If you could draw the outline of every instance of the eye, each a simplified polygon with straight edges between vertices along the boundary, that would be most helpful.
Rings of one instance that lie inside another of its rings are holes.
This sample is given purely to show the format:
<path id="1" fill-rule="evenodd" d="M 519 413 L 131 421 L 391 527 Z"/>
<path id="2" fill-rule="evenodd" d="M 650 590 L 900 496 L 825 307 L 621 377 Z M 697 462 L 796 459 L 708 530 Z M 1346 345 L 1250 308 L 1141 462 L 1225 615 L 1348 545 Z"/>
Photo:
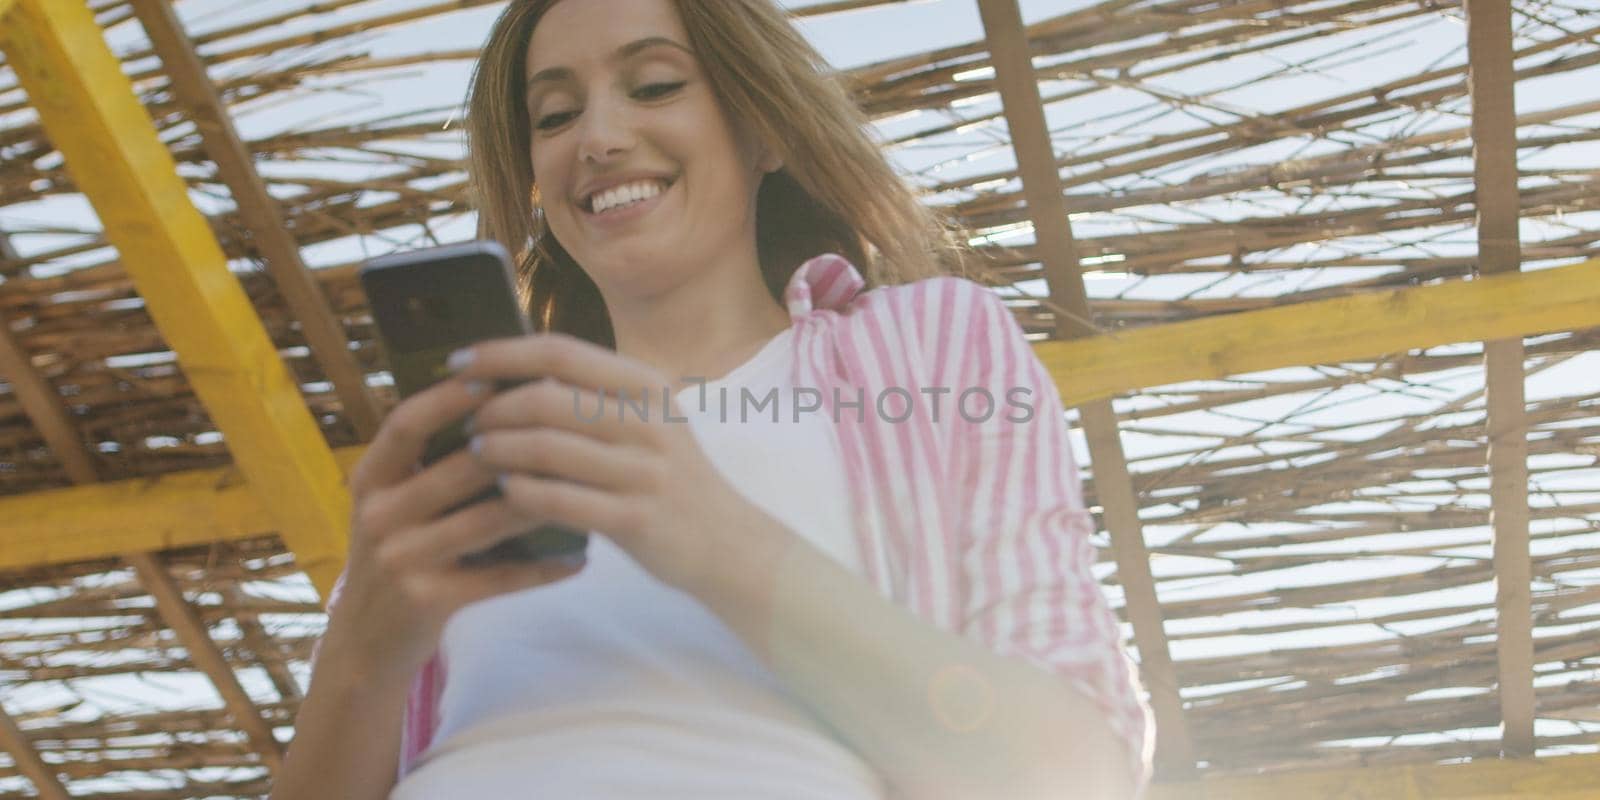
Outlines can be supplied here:
<path id="1" fill-rule="evenodd" d="M 669 96 L 679 91 L 686 85 L 686 81 L 662 82 L 647 84 L 635 90 L 631 95 L 638 100 L 655 100 Z M 549 131 L 559 128 L 579 115 L 577 111 L 565 111 L 552 113 L 536 117 L 533 124 L 538 131 Z"/>
<path id="2" fill-rule="evenodd" d="M 686 82 L 682 81 L 675 82 L 664 82 L 648 84 L 639 88 L 632 94 L 636 99 L 647 100 L 660 99 L 676 92 L 685 86 Z"/>
<path id="3" fill-rule="evenodd" d="M 576 116 L 576 112 L 571 111 L 553 113 L 537 117 L 534 122 L 535 128 L 541 131 L 545 131 L 552 130 L 559 127 L 572 119 Z"/>

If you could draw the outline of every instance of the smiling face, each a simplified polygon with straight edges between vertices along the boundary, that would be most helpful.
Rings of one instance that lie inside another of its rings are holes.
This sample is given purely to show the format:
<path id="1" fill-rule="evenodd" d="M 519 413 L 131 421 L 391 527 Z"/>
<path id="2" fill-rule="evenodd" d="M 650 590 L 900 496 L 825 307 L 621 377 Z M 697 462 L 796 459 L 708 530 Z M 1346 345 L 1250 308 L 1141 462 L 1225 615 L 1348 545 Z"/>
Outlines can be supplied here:
<path id="1" fill-rule="evenodd" d="M 545 13 L 531 34 L 526 67 L 531 160 L 539 201 L 552 234 L 604 291 L 649 292 L 683 278 L 694 265 L 721 264 L 755 254 L 755 197 L 763 171 L 776 167 L 748 137 L 738 134 L 719 105 L 671 0 L 560 0 Z"/>

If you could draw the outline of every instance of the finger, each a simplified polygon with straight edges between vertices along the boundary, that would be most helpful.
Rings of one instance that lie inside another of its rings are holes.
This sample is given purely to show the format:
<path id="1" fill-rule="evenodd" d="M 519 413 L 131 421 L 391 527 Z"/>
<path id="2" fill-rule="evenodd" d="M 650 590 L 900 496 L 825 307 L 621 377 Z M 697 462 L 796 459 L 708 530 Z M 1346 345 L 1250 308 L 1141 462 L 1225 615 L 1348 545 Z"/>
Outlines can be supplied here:
<path id="1" fill-rule="evenodd" d="M 618 493 L 626 493 L 637 483 L 651 477 L 649 471 L 656 462 L 645 449 L 625 444 L 611 443 L 578 433 L 549 427 L 517 427 L 484 431 L 475 436 L 469 445 L 472 455 L 485 470 L 494 473 L 514 472 L 535 473 Z"/>
<path id="2" fill-rule="evenodd" d="M 563 333 L 542 333 L 484 341 L 458 351 L 461 360 L 454 362 L 457 374 L 463 377 L 484 379 L 553 378 L 572 386 L 594 391 L 623 389 L 635 396 L 642 390 L 658 394 L 666 384 L 662 376 L 639 362 L 587 341 Z"/>
<path id="3" fill-rule="evenodd" d="M 496 472 L 486 467 L 465 450 L 453 453 L 400 483 L 374 490 L 367 500 L 362 519 L 363 525 L 373 531 L 387 531 L 429 522 L 452 507 L 494 486 Z"/>
<path id="4" fill-rule="evenodd" d="M 501 498 L 490 498 L 449 513 L 431 522 L 408 529 L 390 545 L 396 563 L 417 564 L 454 565 L 461 556 L 484 550 L 509 537 L 532 530 L 543 524 L 542 520 L 531 516 Z"/>
<path id="5" fill-rule="evenodd" d="M 550 378 L 545 378 L 499 393 L 471 415 L 474 432 L 502 429 L 551 428 L 564 430 L 609 443 L 646 443 L 649 432 L 641 424 L 663 419 L 662 410 L 668 393 L 658 390 L 652 394 L 635 392 L 622 398 L 613 393 L 606 396 Z"/>
<path id="6" fill-rule="evenodd" d="M 396 406 L 385 418 L 372 442 L 353 472 L 350 484 L 353 494 L 360 495 L 378 488 L 398 483 L 413 474 L 414 468 L 423 455 L 429 438 L 444 427 L 481 406 L 488 393 L 483 384 L 474 384 L 463 378 L 449 378 L 409 397 Z"/>
<path id="7" fill-rule="evenodd" d="M 500 476 L 499 484 L 506 503 L 524 513 L 586 530 L 597 530 L 612 534 L 633 531 L 640 521 L 636 503 L 629 497 L 560 480 L 545 479 L 521 473 L 507 473 Z"/>
<path id="8" fill-rule="evenodd" d="M 567 561 L 548 559 L 532 562 L 503 563 L 459 569 L 458 585 L 463 587 L 456 600 L 461 606 L 504 594 L 550 584 L 573 576 L 582 571 L 587 563 L 580 553 L 578 558 Z"/>

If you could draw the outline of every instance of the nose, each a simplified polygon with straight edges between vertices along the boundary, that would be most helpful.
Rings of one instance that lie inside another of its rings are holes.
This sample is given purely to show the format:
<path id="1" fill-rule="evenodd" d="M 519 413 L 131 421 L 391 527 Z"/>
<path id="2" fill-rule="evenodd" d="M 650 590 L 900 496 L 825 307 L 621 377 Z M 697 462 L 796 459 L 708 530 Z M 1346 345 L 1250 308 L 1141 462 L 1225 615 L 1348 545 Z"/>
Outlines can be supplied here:
<path id="1" fill-rule="evenodd" d="M 636 138 L 629 112 L 625 105 L 608 98 L 597 98 L 589 103 L 579 120 L 579 155 L 585 161 L 592 164 L 602 164 L 628 152 L 634 145 Z"/>

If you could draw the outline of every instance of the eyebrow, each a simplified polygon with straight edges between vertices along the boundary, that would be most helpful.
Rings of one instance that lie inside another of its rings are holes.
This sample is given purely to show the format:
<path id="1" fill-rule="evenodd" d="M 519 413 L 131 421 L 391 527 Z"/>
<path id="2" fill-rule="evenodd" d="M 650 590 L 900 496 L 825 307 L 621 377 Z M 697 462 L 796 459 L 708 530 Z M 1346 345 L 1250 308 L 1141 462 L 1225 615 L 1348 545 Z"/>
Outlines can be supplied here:
<path id="1" fill-rule="evenodd" d="M 652 36 L 633 41 L 618 48 L 608 60 L 616 62 L 625 60 L 648 48 L 662 45 L 671 46 L 691 55 L 689 48 L 674 40 L 663 36 Z M 527 79 L 527 94 L 531 94 L 533 89 L 541 82 L 567 80 L 573 78 L 573 71 L 566 67 L 551 67 L 539 71 Z"/>

